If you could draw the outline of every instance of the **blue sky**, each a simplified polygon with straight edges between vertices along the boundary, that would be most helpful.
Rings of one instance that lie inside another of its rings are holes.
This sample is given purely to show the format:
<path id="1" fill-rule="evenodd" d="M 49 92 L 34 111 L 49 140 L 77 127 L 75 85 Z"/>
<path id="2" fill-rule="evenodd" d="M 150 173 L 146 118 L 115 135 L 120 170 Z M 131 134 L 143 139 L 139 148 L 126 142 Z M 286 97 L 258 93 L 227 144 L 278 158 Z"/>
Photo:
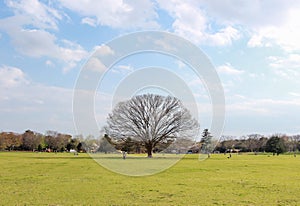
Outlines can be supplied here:
<path id="1" fill-rule="evenodd" d="M 224 129 L 224 135 L 244 135 L 252 133 L 270 134 L 275 133 L 300 134 L 300 5 L 300 1 L 262 0 L 245 1 L 227 0 L 222 1 L 212 0 L 208 1 L 200 0 L 194 1 L 164 0 L 103 1 L 39 0 L 5 0 L 0 3 L 0 130 L 20 132 L 29 129 L 44 133 L 47 129 L 74 134 L 78 133 L 74 126 L 72 109 L 73 89 L 80 71 L 97 46 L 102 45 L 111 40 L 132 32 L 150 30 L 171 32 L 190 41 L 199 47 L 209 58 L 218 73 L 224 89 L 226 102 L 226 121 Z M 177 60 L 155 54 L 144 54 L 144 57 L 134 56 L 123 60 L 111 69 L 104 82 L 112 86 L 131 72 L 143 67 L 156 66 L 173 69 L 186 81 L 197 98 L 202 128 L 210 126 L 210 105 L 209 96 L 203 86 L 188 69 L 181 69 L 188 66 Z M 98 123 L 105 122 L 105 112 L 96 113 Z M 96 103 L 107 109 L 104 98 L 97 98 Z M 103 90 L 108 95 L 112 90 Z M 95 108 L 96 112 L 102 109 Z"/>

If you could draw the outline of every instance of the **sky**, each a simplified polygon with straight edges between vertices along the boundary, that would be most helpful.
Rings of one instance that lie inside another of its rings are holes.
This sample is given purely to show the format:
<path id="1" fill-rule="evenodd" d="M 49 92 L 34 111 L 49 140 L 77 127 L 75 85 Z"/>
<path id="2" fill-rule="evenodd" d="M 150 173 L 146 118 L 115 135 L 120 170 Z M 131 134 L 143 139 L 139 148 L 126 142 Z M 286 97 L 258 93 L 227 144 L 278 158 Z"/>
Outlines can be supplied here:
<path id="1" fill-rule="evenodd" d="M 217 1 L 189 0 L 185 1 L 175 0 L 132 0 L 128 1 L 114 0 L 100 0 L 96 1 L 82 0 L 73 1 L 69 0 L 1 0 L 0 5 L 0 131 L 23 132 L 28 129 L 43 133 L 49 129 L 70 134 L 89 133 L 89 131 L 79 131 L 74 123 L 73 100 L 74 88 L 81 71 L 90 58 L 99 47 L 103 48 L 106 43 L 127 34 L 144 31 L 162 31 L 177 35 L 196 45 L 209 59 L 217 72 L 224 90 L 225 98 L 225 121 L 223 134 L 238 136 L 256 133 L 267 135 L 278 133 L 287 134 L 296 134 L 300 132 L 300 1 L 292 0 L 254 0 L 250 1 L 232 0 Z M 200 124 L 203 129 L 211 127 L 211 106 L 210 95 L 202 82 L 192 71 L 189 65 L 175 58 L 161 54 L 145 53 L 133 55 L 121 60 L 107 71 L 95 93 L 95 115 L 99 128 L 105 123 L 105 119 L 111 108 L 110 101 L 111 95 L 122 80 L 142 68 L 151 67 L 159 67 L 175 73 L 183 79 L 196 98 Z M 158 93 L 165 93 L 160 88 Z M 147 87 L 142 91 L 147 93 Z"/>

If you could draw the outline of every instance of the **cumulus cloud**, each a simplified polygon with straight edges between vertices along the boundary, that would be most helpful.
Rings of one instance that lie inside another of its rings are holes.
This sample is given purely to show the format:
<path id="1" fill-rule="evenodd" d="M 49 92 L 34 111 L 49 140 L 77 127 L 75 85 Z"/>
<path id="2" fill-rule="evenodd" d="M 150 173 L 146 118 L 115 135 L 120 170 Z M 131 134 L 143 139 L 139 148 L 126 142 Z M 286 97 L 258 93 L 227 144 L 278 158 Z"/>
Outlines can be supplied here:
<path id="1" fill-rule="evenodd" d="M 291 1 L 289 2 L 277 0 L 272 0 L 260 1 L 256 0 L 252 1 L 240 1 L 238 2 L 230 0 L 221 1 L 215 0 L 209 1 L 202 1 L 202 4 L 208 13 L 216 19 L 216 21 L 224 24 L 241 26 L 248 33 L 245 35 L 250 35 L 250 38 L 248 42 L 248 47 L 269 47 L 275 45 L 277 45 L 287 51 L 294 51 L 300 49 L 300 42 L 298 37 L 300 36 L 300 25 L 299 21 L 300 15 L 300 1 Z"/>
<path id="2" fill-rule="evenodd" d="M 300 15 L 300 9 L 294 9 L 290 8 L 285 14 L 285 20 L 282 24 L 278 25 L 274 24 L 266 25 L 265 27 L 253 28 L 253 35 L 248 42 L 248 46 L 253 47 L 257 47 L 277 45 L 286 51 L 291 52 L 300 50 L 300 42 L 299 38 L 300 34 L 300 25 L 299 21 Z M 300 4 L 298 7 L 299 8 Z"/>
<path id="3" fill-rule="evenodd" d="M 239 31 L 231 26 L 227 26 L 226 28 L 222 29 L 221 29 L 216 33 L 206 35 L 207 40 L 213 45 L 218 45 L 222 46 L 231 45 L 233 41 L 239 39 L 240 37 Z"/>
<path id="4" fill-rule="evenodd" d="M 101 45 L 99 46 L 95 46 L 93 50 L 92 55 L 88 60 L 85 65 L 85 69 L 90 71 L 97 72 L 104 72 L 107 68 L 107 66 L 102 62 L 103 58 L 109 57 L 114 55 L 115 53 L 113 49 L 106 45 Z"/>
<path id="5" fill-rule="evenodd" d="M 65 65 L 63 70 L 67 71 L 77 65 L 75 64 L 80 61 L 87 56 L 88 53 L 79 45 L 66 40 L 61 41 L 59 46 L 56 36 L 44 30 L 30 29 L 25 29 L 19 28 L 16 30 L 8 31 L 12 39 L 13 44 L 14 44 L 16 49 L 22 54 L 28 56 L 38 58 L 43 57 L 47 57 L 62 61 Z"/>
<path id="6" fill-rule="evenodd" d="M 224 88 L 225 93 L 230 93 L 235 89 L 240 86 L 241 83 L 244 76 L 242 75 L 246 72 L 243 70 L 237 69 L 233 67 L 230 63 L 226 63 L 224 64 L 216 67 L 216 69 L 217 71 L 220 76 L 223 88 Z"/>
<path id="7" fill-rule="evenodd" d="M 26 77 L 26 76 L 23 72 L 23 71 L 18 68 L 4 65 L 0 67 L 0 87 L 3 88 L 9 88 L 18 86 L 24 84 L 28 84 L 29 82 Z"/>
<path id="8" fill-rule="evenodd" d="M 115 68 L 122 70 L 131 72 L 132 70 L 133 72 L 133 67 L 129 65 L 119 65 Z"/>
<path id="9" fill-rule="evenodd" d="M 97 26 L 97 23 L 95 19 L 87 17 L 86 17 L 82 19 L 81 22 L 82 24 L 86 24 L 90 26 L 95 27 Z"/>
<path id="10" fill-rule="evenodd" d="M 187 66 L 184 62 L 180 60 L 176 60 L 175 63 L 177 65 L 179 69 L 183 69 Z"/>
<path id="11" fill-rule="evenodd" d="M 123 74 L 126 74 L 134 71 L 134 68 L 130 65 L 118 65 L 116 66 L 112 69 L 113 74 L 114 73 Z"/>
<path id="12" fill-rule="evenodd" d="M 295 97 L 300 97 L 300 93 L 294 92 L 289 92 L 288 94 Z"/>
<path id="13" fill-rule="evenodd" d="M 85 69 L 90 71 L 99 72 L 104 72 L 107 68 L 99 59 L 95 57 L 91 57 L 85 65 Z"/>
<path id="14" fill-rule="evenodd" d="M 240 75 L 244 73 L 244 71 L 242 70 L 235 69 L 230 63 L 226 63 L 225 65 L 218 66 L 217 69 L 218 72 L 223 74 L 234 75 Z"/>
<path id="15" fill-rule="evenodd" d="M 299 108 L 300 104 L 299 99 L 292 99 L 288 100 L 276 99 L 265 98 L 259 99 L 245 98 L 244 96 L 244 98 L 236 100 L 235 101 L 231 103 L 227 103 L 226 107 L 228 112 L 241 115 L 250 115 L 269 116 L 277 116 L 291 114 L 291 110 L 299 110 Z"/>
<path id="16" fill-rule="evenodd" d="M 206 1 L 204 0 L 191 0 L 182 2 L 177 0 L 168 1 L 162 0 L 158 0 L 160 6 L 164 9 L 168 11 L 175 20 L 173 26 L 176 33 L 189 37 L 195 41 L 203 39 L 208 40 L 218 45 L 228 45 L 234 40 L 238 39 L 242 35 L 250 37 L 248 43 L 248 47 L 268 47 L 276 45 L 287 51 L 294 51 L 300 49 L 300 42 L 298 37 L 300 36 L 300 1 L 294 1 L 268 0 L 264 1 L 256 0 L 251 1 L 215 0 Z M 210 32 L 211 22 L 218 25 L 222 29 L 214 28 L 215 33 Z"/>
<path id="17" fill-rule="evenodd" d="M 96 18 L 96 21 L 97 25 L 108 26 L 113 28 L 130 29 L 137 28 L 148 29 L 152 29 L 159 28 L 159 25 L 156 21 L 158 15 L 155 10 L 155 3 L 149 0 L 139 0 L 125 1 L 113 0 L 109 1 L 101 0 L 92 2 L 83 0 L 74 1 L 70 0 L 59 0 L 62 6 L 78 13 L 83 16 L 83 21 L 87 23 L 87 19 L 91 24 L 91 18 Z"/>
<path id="18" fill-rule="evenodd" d="M 270 61 L 270 66 L 274 68 L 295 68 L 300 70 L 300 54 L 289 54 L 287 57 L 273 56 L 268 57 L 269 63 Z"/>
<path id="19" fill-rule="evenodd" d="M 12 8 L 16 16 L 21 16 L 26 17 L 30 19 L 31 20 L 27 22 L 27 25 L 31 25 L 40 28 L 47 29 L 58 29 L 57 25 L 57 21 L 62 19 L 63 18 L 63 14 L 57 10 L 52 7 L 49 6 L 36 0 L 19 0 L 15 1 L 9 0 L 6 3 L 8 7 Z"/>
<path id="20" fill-rule="evenodd" d="M 171 0 L 173 1 L 158 0 L 159 7 L 162 9 L 167 11 L 174 19 L 172 27 L 175 33 L 188 39 L 196 43 L 204 44 L 208 44 L 220 46 L 231 45 L 232 41 L 240 38 L 239 31 L 230 25 L 222 24 L 219 26 L 222 28 L 211 28 L 210 20 L 206 12 L 197 1 L 187 1 Z"/>
<path id="21" fill-rule="evenodd" d="M 13 131 L 22 132 L 29 128 L 32 129 L 38 129 L 42 132 L 51 129 L 58 130 L 61 132 L 73 132 L 74 128 L 72 118 L 72 97 L 73 93 L 72 89 L 60 88 L 62 87 L 47 86 L 31 81 L 23 71 L 19 68 L 4 65 L 0 67 L 0 113 L 1 113 L 0 117 L 1 129 Z"/>
<path id="22" fill-rule="evenodd" d="M 300 55 L 298 54 L 290 54 L 285 57 L 279 56 L 271 56 L 267 58 L 270 67 L 273 68 L 274 73 L 282 78 L 289 79 L 298 79 L 300 76 Z"/>
<path id="23" fill-rule="evenodd" d="M 93 56 L 100 57 L 108 56 L 110 55 L 114 55 L 115 53 L 113 49 L 108 46 L 103 44 L 104 45 L 96 46 L 94 47 L 93 52 Z"/>
<path id="24" fill-rule="evenodd" d="M 287 11 L 291 8 L 296 8 L 298 3 L 295 1 L 289 2 L 278 0 L 271 0 L 259 1 L 261 0 L 245 1 L 223 0 L 224 1 L 214 0 L 207 1 L 205 0 L 200 0 L 199 3 L 206 9 L 208 13 L 216 19 L 216 21 L 228 24 L 233 24 L 244 25 L 250 28 L 255 28 L 264 27 L 268 25 L 281 25 L 285 20 L 285 16 Z"/>
<path id="25" fill-rule="evenodd" d="M 54 63 L 52 61 L 48 60 L 45 62 L 46 65 L 50 67 L 54 66 Z"/>
<path id="26" fill-rule="evenodd" d="M 0 20 L 0 30 L 4 30 L 9 36 L 16 50 L 23 55 L 36 58 L 45 57 L 51 58 L 63 63 L 63 71 L 65 72 L 75 67 L 77 63 L 86 57 L 88 53 L 78 44 L 62 39 L 57 39 L 56 35 L 48 30 L 51 29 L 58 30 L 57 21 L 62 19 L 60 12 L 36 0 L 32 0 L 28 1 L 7 1 L 7 5 L 13 9 L 15 15 Z"/>

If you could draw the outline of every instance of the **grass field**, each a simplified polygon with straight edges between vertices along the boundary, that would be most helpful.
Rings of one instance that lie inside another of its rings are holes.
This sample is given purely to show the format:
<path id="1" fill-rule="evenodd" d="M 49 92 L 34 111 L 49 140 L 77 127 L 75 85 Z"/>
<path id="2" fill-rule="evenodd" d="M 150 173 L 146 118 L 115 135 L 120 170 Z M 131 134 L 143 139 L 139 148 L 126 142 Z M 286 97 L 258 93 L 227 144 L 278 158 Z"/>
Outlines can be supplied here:
<path id="1" fill-rule="evenodd" d="M 140 177 L 130 177 L 114 173 L 102 167 L 86 154 L 75 155 L 66 153 L 40 153 L 2 152 L 0 156 L 0 205 L 300 205 L 300 156 L 295 158 L 291 155 L 270 156 L 266 155 L 233 155 L 231 159 L 227 159 L 223 154 L 215 155 L 204 161 L 198 161 L 198 155 L 188 155 L 171 168 L 156 175 Z"/>

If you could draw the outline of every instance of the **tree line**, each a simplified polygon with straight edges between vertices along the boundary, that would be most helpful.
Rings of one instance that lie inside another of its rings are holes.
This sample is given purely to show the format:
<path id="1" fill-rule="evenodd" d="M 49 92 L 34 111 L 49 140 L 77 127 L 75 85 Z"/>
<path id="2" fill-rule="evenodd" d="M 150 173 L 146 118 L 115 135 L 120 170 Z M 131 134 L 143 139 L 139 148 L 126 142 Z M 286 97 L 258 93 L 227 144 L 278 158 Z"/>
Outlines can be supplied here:
<path id="1" fill-rule="evenodd" d="M 73 136 L 68 134 L 63 134 L 56 131 L 48 131 L 44 134 L 38 133 L 27 129 L 24 133 L 20 134 L 12 132 L 0 132 L 0 150 L 15 151 L 34 151 L 61 152 L 73 150 L 80 152 L 114 152 L 117 150 L 125 151 L 129 153 L 146 153 L 147 150 L 143 144 L 139 144 L 128 137 L 125 141 L 119 141 L 118 143 L 112 142 L 107 135 L 102 138 L 95 138 L 90 135 L 84 138 L 82 135 Z M 269 136 L 269 137 L 258 134 L 253 134 L 240 137 L 224 136 L 217 142 L 215 141 L 206 128 L 202 133 L 202 137 L 200 141 L 193 143 L 187 139 L 179 139 L 176 141 L 162 142 L 158 144 L 153 148 L 153 152 L 159 152 L 163 151 L 168 152 L 177 152 L 181 153 L 185 152 L 196 153 L 205 153 L 216 152 L 220 153 L 239 152 L 252 152 L 256 153 L 261 152 L 270 152 L 274 154 L 278 154 L 286 152 L 296 152 L 300 151 L 300 135 L 283 135 L 277 134 Z"/>
<path id="2" fill-rule="evenodd" d="M 87 144 L 91 138 L 87 138 L 86 140 L 80 135 L 73 137 L 68 134 L 64 134 L 54 131 L 48 131 L 44 134 L 38 133 L 27 129 L 24 133 L 20 134 L 12 132 L 0 132 L 0 150 L 5 150 L 12 151 L 10 150 L 21 151 L 34 151 L 61 152 L 73 150 L 80 152 L 85 150 L 85 144 Z"/>
<path id="3" fill-rule="evenodd" d="M 279 154 L 287 152 L 291 152 L 295 153 L 300 151 L 300 135 L 292 135 L 290 136 L 286 135 L 276 134 L 269 136 L 265 136 L 258 134 L 253 134 L 245 136 L 240 137 L 228 136 L 224 136 L 218 141 L 212 137 L 207 128 L 203 130 L 200 141 L 193 142 L 189 139 L 179 139 L 175 141 L 161 142 L 157 144 L 153 151 L 154 152 L 179 153 L 203 153 L 207 154 L 212 153 L 228 153 L 251 152 L 256 153 L 263 152 L 267 152 L 279 155 Z M 103 142 L 109 142 L 112 146 L 118 150 L 125 151 L 129 153 L 145 153 L 147 150 L 142 143 L 138 144 L 135 140 L 134 142 L 131 138 L 125 138 L 121 141 L 113 142 L 109 136 L 105 135 Z M 107 152 L 109 151 L 103 150 L 99 150 L 102 151 Z"/>
<path id="4" fill-rule="evenodd" d="M 256 152 L 254 153 L 261 152 L 270 152 L 277 155 L 281 153 L 290 152 L 296 152 L 300 151 L 300 135 L 291 135 L 275 134 L 268 137 L 258 134 L 251 134 L 253 135 L 243 136 L 238 138 L 232 137 L 222 137 L 220 142 L 216 145 L 215 151 L 224 152 Z"/>
<path id="5" fill-rule="evenodd" d="M 216 141 L 211 135 L 208 129 L 204 129 L 201 138 L 198 142 L 192 141 L 200 136 L 198 134 L 200 125 L 196 119 L 192 116 L 190 112 L 179 99 L 173 96 L 163 96 L 155 94 L 144 94 L 132 97 L 132 98 L 118 103 L 108 116 L 106 126 L 102 129 L 105 133 L 105 139 L 109 144 L 114 146 L 118 150 L 130 152 L 146 152 L 150 158 L 153 152 L 190 153 L 202 153 L 209 154 L 213 152 L 271 152 L 274 154 L 279 154 L 288 151 L 295 151 L 299 150 L 299 135 L 292 136 L 282 135 L 273 135 L 269 138 L 258 134 L 254 134 L 238 138 L 231 138 L 223 137 L 220 141 Z"/>

